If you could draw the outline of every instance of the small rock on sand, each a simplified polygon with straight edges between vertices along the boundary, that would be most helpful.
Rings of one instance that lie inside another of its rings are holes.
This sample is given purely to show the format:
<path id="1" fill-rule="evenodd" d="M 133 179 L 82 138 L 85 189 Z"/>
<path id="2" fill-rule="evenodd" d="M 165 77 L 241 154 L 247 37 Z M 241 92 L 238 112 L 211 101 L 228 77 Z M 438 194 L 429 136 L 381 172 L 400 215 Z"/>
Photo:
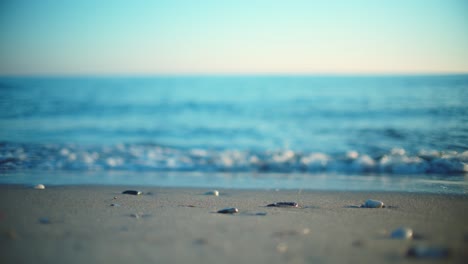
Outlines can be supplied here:
<path id="1" fill-rule="evenodd" d="M 407 252 L 406 256 L 410 258 L 427 259 L 441 259 L 448 258 L 450 255 L 450 251 L 449 249 L 444 247 L 426 246 L 419 245 L 417 246 L 412 246 Z"/>
<path id="2" fill-rule="evenodd" d="M 240 211 L 236 208 L 227 208 L 217 211 L 217 213 L 226 214 L 232 214 L 237 213 Z"/>
<path id="3" fill-rule="evenodd" d="M 278 202 L 276 203 L 268 204 L 267 207 L 298 207 L 298 204 L 295 202 Z"/>
<path id="4" fill-rule="evenodd" d="M 367 199 L 364 204 L 361 205 L 362 208 L 384 208 L 385 206 L 383 202 L 377 200 Z"/>
<path id="5" fill-rule="evenodd" d="M 204 194 L 206 195 L 219 196 L 219 191 L 217 190 L 211 190 L 213 191 L 209 191 Z"/>
<path id="6" fill-rule="evenodd" d="M 396 239 L 406 240 L 407 239 L 412 239 L 413 237 L 413 231 L 411 228 L 401 227 L 392 232 L 390 235 L 391 238 Z"/>
<path id="7" fill-rule="evenodd" d="M 34 189 L 42 190 L 46 188 L 45 187 L 43 184 L 38 184 L 34 186 Z"/>
<path id="8" fill-rule="evenodd" d="M 42 217 L 38 219 L 39 223 L 44 224 L 49 224 L 51 223 L 49 218 L 45 217 Z"/>
<path id="9" fill-rule="evenodd" d="M 131 190 L 125 190 L 127 191 L 123 191 L 122 194 L 135 195 L 141 195 L 142 193 L 141 191 Z"/>

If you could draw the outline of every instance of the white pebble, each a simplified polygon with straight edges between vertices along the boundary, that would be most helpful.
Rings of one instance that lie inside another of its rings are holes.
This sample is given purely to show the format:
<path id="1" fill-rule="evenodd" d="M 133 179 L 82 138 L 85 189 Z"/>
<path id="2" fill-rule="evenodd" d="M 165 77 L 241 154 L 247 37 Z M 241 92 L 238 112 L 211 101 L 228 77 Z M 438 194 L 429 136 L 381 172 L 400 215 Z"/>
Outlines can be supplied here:
<path id="1" fill-rule="evenodd" d="M 208 195 L 219 196 L 219 191 L 218 190 L 214 190 L 212 191 L 207 192 L 204 194 Z"/>
<path id="2" fill-rule="evenodd" d="M 401 240 L 411 239 L 413 236 L 413 230 L 409 228 L 401 227 L 392 232 L 390 236 L 394 239 L 403 239 Z"/>
<path id="3" fill-rule="evenodd" d="M 39 185 L 35 185 L 34 188 L 35 189 L 41 189 L 39 190 L 45 189 L 45 186 L 42 184 L 37 184 Z"/>
<path id="4" fill-rule="evenodd" d="M 364 204 L 360 207 L 367 208 L 381 208 L 385 207 L 384 203 L 380 201 L 376 200 L 375 200 L 370 199 L 366 200 Z"/>

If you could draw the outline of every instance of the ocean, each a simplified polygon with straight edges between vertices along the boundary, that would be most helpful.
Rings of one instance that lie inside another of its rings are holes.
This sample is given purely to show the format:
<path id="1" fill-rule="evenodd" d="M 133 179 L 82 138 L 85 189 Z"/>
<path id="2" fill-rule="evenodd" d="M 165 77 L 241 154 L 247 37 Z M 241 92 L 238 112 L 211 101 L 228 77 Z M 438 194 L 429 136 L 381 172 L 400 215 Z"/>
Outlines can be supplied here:
<path id="1" fill-rule="evenodd" d="M 173 76 L 139 77 L 0 77 L 0 183 L 11 184 L 118 184 L 236 188 L 280 188 L 426 191 L 466 193 L 468 188 L 468 75 L 426 76 Z"/>

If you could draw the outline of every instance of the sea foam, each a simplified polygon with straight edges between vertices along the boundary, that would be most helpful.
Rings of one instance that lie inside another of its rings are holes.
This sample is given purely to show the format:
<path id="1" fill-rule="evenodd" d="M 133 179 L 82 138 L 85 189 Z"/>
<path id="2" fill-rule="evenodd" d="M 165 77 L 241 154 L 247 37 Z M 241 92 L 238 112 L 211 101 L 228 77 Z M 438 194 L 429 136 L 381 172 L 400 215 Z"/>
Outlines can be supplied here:
<path id="1" fill-rule="evenodd" d="M 313 173 L 322 172 L 357 173 L 412 174 L 463 174 L 468 172 L 468 151 L 461 152 L 436 150 L 422 150 L 416 153 L 409 153 L 401 148 L 391 149 L 384 153 L 363 153 L 353 150 L 343 153 L 308 152 L 289 150 L 275 150 L 257 151 L 228 149 L 224 150 L 212 149 L 190 149 L 160 146 L 152 144 L 122 144 L 99 146 L 94 146 L 71 144 L 30 144 L 2 143 L 0 150 L 0 171 L 10 171 L 32 169 L 89 171 L 100 170 L 157 171 L 189 171 L 212 172 L 293 172 Z"/>

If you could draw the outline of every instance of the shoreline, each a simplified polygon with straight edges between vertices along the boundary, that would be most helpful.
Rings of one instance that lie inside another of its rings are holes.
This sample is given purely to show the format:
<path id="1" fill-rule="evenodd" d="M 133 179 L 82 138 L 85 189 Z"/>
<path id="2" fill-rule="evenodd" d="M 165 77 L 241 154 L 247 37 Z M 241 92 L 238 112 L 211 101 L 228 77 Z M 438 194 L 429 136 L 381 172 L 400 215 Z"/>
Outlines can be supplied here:
<path id="1" fill-rule="evenodd" d="M 43 171 L 28 170 L 17 172 L 5 172 L 0 179 L 0 185 L 15 185 L 32 186 L 40 183 L 50 186 L 144 186 L 171 188 L 217 188 L 245 190 L 293 190 L 356 191 L 364 191 L 400 192 L 458 194 L 468 194 L 468 183 L 463 175 L 418 175 L 358 174 L 320 173 L 316 174 L 302 173 L 286 173 L 210 172 L 206 173 L 198 172 L 150 172 L 116 171 Z"/>
<path id="2" fill-rule="evenodd" d="M 219 197 L 204 194 L 212 189 L 201 188 L 155 187 L 112 185 L 86 185 L 46 186 L 46 190 L 38 190 L 22 185 L 10 185 L 0 184 L 0 249 L 5 263 L 26 262 L 51 263 L 95 263 L 102 262 L 125 263 L 130 262 L 185 263 L 189 262 L 202 263 L 311 263 L 363 263 L 413 263 L 415 259 L 405 256 L 412 247 L 426 246 L 447 249 L 449 254 L 438 259 L 422 258 L 428 261 L 440 263 L 462 263 L 468 256 L 468 196 L 461 194 L 448 194 L 374 191 L 268 190 L 219 189 Z M 412 228 L 416 237 L 411 240 L 399 240 L 390 238 L 391 231 L 403 226 Z M 366 199 L 382 200 L 388 207 L 379 209 L 358 208 Z M 300 208 L 286 208 L 266 207 L 267 204 L 283 201 L 297 202 Z M 226 207 L 237 207 L 240 213 L 232 215 L 223 215 L 215 212 Z M 144 194 L 138 196 L 121 194 L 126 189 L 140 189 Z"/>

